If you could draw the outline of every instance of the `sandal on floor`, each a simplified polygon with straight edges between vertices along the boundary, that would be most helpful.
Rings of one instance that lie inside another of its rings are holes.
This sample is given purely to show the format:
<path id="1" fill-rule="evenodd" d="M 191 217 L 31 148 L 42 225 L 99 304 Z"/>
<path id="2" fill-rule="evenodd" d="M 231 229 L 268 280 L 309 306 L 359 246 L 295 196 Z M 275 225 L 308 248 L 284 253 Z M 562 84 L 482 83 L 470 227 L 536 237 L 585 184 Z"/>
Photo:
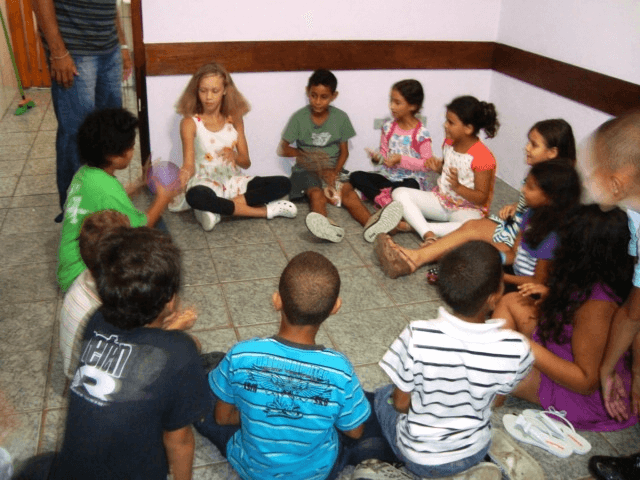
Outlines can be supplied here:
<path id="1" fill-rule="evenodd" d="M 503 424 L 508 433 L 519 441 L 539 447 L 556 456 L 563 458 L 567 458 L 573 453 L 573 449 L 567 441 L 557 438 L 547 433 L 545 427 L 541 428 L 537 422 L 533 423 L 527 418 L 521 414 L 517 416 L 510 414 L 506 414 L 503 418 Z"/>
<path id="2" fill-rule="evenodd" d="M 385 274 L 389 277 L 393 279 L 410 274 L 416 271 L 418 267 L 410 258 L 399 249 L 395 245 L 388 234 L 383 233 L 378 235 L 374 241 L 374 250 Z"/>
<path id="3" fill-rule="evenodd" d="M 283 200 L 278 200 L 266 204 L 267 219 L 272 219 L 276 217 L 295 218 L 297 214 L 297 207 L 292 202 Z"/>
<path id="4" fill-rule="evenodd" d="M 566 419 L 566 411 L 558 411 L 551 405 L 548 410 L 544 411 L 532 409 L 527 409 L 522 412 L 523 416 L 540 428 L 546 428 L 546 432 L 555 438 L 559 438 L 567 442 L 576 454 L 585 454 L 591 450 L 591 444 L 582 436 L 577 433 L 571 422 Z"/>
<path id="5" fill-rule="evenodd" d="M 424 248 L 429 246 L 436 242 L 438 239 L 438 237 L 434 235 L 428 235 L 420 245 L 420 248 Z"/>

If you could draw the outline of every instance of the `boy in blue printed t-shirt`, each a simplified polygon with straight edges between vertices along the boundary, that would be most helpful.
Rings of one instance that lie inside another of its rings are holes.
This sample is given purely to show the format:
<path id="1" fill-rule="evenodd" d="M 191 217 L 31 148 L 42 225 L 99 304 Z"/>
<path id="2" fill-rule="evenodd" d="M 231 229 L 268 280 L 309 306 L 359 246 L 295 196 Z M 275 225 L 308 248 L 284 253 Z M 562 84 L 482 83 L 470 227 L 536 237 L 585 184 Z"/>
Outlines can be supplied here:
<path id="1" fill-rule="evenodd" d="M 209 373 L 209 383 L 216 400 L 214 412 L 195 426 L 198 431 L 212 441 L 243 479 L 281 478 L 286 479 L 334 479 L 346 464 L 354 465 L 367 458 L 389 458 L 390 451 L 377 422 L 364 424 L 371 414 L 370 400 L 366 397 L 352 366 L 344 355 L 315 343 L 315 338 L 321 324 L 329 315 L 337 313 L 341 305 L 339 296 L 340 278 L 336 267 L 323 256 L 314 252 L 304 252 L 293 258 L 282 273 L 278 291 L 272 295 L 273 304 L 282 315 L 278 334 L 269 338 L 256 338 L 238 343 L 226 355 L 217 368 Z"/>

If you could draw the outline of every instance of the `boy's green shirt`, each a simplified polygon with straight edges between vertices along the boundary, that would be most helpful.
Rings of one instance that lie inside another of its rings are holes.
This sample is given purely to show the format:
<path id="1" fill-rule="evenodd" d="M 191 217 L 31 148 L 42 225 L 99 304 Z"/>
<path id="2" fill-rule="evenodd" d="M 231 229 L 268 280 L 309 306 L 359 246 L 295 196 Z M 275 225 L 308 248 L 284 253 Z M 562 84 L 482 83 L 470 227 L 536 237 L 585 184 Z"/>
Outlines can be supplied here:
<path id="1" fill-rule="evenodd" d="M 86 267 L 80 255 L 79 244 L 79 235 L 84 218 L 92 213 L 109 209 L 122 213 L 128 217 L 132 227 L 144 226 L 147 222 L 146 214 L 140 211 L 134 206 L 121 183 L 115 178 L 101 169 L 88 166 L 82 166 L 75 175 L 68 190 L 68 197 L 65 204 L 60 246 L 58 256 L 57 280 L 62 290 L 66 291 L 77 277 Z"/>

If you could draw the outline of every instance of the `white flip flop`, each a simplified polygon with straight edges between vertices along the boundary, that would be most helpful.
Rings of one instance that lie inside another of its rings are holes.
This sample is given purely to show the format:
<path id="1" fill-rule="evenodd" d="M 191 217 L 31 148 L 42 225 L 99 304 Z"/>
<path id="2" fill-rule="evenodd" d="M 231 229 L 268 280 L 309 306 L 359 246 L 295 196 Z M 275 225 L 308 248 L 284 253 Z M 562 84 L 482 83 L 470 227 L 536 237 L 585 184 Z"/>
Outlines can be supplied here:
<path id="1" fill-rule="evenodd" d="M 548 410 L 544 411 L 532 409 L 527 409 L 522 412 L 523 416 L 540 428 L 546 427 L 548 433 L 557 438 L 560 438 L 568 442 L 576 454 L 585 454 L 591 450 L 591 444 L 582 436 L 577 433 L 570 421 L 566 419 L 566 411 L 557 411 L 552 405 Z"/>
<path id="2" fill-rule="evenodd" d="M 541 448 L 554 455 L 563 458 L 567 458 L 573 453 L 573 449 L 568 441 L 556 438 L 534 424 L 521 414 L 517 416 L 510 414 L 503 415 L 503 424 L 508 433 L 518 440 Z"/>

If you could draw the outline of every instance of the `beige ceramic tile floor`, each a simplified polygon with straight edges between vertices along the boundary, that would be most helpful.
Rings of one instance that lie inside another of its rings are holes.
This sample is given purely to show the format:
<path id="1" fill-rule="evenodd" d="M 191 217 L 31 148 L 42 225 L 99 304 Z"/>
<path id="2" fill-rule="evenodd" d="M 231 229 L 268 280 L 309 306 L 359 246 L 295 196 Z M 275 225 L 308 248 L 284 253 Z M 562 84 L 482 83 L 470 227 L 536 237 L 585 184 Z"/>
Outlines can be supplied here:
<path id="1" fill-rule="evenodd" d="M 340 313 L 326 322 L 321 329 L 318 341 L 343 352 L 350 358 L 365 388 L 370 390 L 389 382 L 376 364 L 387 347 L 411 319 L 432 317 L 440 303 L 434 289 L 427 285 L 422 273 L 392 281 L 383 275 L 369 245 L 362 238 L 361 229 L 344 210 L 331 208 L 329 215 L 346 228 L 347 236 L 340 245 L 318 242 L 306 230 L 303 219 L 309 208 L 299 203 L 299 216 L 294 219 L 224 221 L 211 232 L 203 232 L 190 211 L 178 214 L 167 213 L 164 218 L 175 241 L 184 250 L 184 302 L 196 306 L 200 318 L 194 330 L 206 351 L 226 350 L 237 341 L 255 336 L 267 336 L 276 332 L 278 319 L 269 302 L 282 268 L 293 255 L 305 250 L 313 250 L 324 254 L 337 265 L 343 281 L 343 307 Z M 32 455 L 58 448 L 63 432 L 67 394 L 57 347 L 57 319 L 62 297 L 55 281 L 56 254 L 61 227 L 52 221 L 59 211 L 55 182 L 55 121 L 49 91 L 32 89 L 29 93 L 38 107 L 16 118 L 11 106 L 0 122 L 0 406 L 0 445 L 8 449 L 17 464 Z M 596 454 L 628 454 L 640 449 L 640 429 L 636 427 L 625 431 L 605 434 L 585 433 Z M 585 457 L 575 456 L 563 461 L 531 446 L 528 451 L 540 462 L 550 479 L 580 479 L 588 476 Z M 234 478 L 227 464 L 207 440 L 197 437 L 194 479 Z M 514 199 L 517 193 L 499 181 L 494 202 L 494 209 Z M 510 401 L 493 416 L 498 427 L 502 414 L 528 407 L 524 402 Z M 139 173 L 139 153 L 129 169 L 117 175 L 124 183 Z M 417 238 L 409 234 L 398 236 L 399 243 L 409 246 L 418 246 Z M 124 102 L 129 109 L 136 105 L 132 91 L 127 89 Z M 143 197 L 137 201 L 142 208 L 148 200 Z"/>

